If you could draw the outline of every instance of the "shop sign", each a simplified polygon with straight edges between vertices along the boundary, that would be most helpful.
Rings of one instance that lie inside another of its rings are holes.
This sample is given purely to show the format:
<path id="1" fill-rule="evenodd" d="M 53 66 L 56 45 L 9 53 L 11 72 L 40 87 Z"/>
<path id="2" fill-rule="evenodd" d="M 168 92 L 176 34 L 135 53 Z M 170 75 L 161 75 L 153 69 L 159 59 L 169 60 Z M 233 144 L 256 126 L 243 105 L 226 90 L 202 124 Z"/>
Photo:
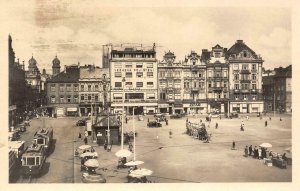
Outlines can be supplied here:
<path id="1" fill-rule="evenodd" d="M 191 103 L 190 106 L 201 106 L 201 103 Z"/>

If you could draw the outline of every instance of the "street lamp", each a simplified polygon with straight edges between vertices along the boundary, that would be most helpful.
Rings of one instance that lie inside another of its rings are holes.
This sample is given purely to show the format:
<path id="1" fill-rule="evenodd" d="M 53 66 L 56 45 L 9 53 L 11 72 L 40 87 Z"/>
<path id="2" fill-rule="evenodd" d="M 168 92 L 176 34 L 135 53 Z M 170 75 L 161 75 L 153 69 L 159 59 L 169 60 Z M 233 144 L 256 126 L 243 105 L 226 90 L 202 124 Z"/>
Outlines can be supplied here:
<path id="1" fill-rule="evenodd" d="M 124 106 L 125 96 L 124 98 L 125 94 L 124 91 L 125 83 L 126 79 L 125 81 L 125 77 L 123 77 L 122 82 L 123 88 L 123 92 L 122 99 L 123 97 L 122 102 L 122 122 L 121 126 L 122 124 L 121 129 L 121 149 L 123 149 L 124 135 L 123 136 L 124 124 Z"/>

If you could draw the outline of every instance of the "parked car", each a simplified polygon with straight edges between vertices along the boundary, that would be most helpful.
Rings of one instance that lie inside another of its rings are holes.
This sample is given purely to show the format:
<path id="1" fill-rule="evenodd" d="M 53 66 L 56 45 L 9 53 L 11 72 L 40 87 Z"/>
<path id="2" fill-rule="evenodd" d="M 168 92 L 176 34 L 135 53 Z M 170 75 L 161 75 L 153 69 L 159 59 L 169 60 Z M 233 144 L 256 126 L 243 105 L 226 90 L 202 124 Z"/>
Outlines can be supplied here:
<path id="1" fill-rule="evenodd" d="M 172 119 L 178 119 L 184 117 L 184 115 L 182 114 L 174 114 L 169 117 Z"/>
<path id="2" fill-rule="evenodd" d="M 147 124 L 148 127 L 162 127 L 162 124 L 160 122 L 154 121 L 149 121 Z"/>
<path id="3" fill-rule="evenodd" d="M 226 112 L 225 115 L 225 117 L 228 118 L 232 119 L 233 118 L 238 118 L 239 117 L 238 113 L 230 113 L 229 116 Z"/>
<path id="4" fill-rule="evenodd" d="M 76 126 L 85 126 L 86 124 L 86 119 L 80 119 L 80 120 L 76 122 Z"/>
<path id="5" fill-rule="evenodd" d="M 156 118 L 157 119 L 160 121 L 165 121 L 166 120 L 166 116 L 162 114 L 161 115 L 157 115 Z"/>

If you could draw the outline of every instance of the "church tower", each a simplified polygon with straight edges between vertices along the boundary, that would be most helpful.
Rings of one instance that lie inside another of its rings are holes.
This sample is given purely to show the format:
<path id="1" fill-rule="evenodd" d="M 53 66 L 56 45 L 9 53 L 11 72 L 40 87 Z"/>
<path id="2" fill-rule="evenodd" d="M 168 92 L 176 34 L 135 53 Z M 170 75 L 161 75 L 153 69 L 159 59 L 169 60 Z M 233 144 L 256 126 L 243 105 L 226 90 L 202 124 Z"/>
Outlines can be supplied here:
<path id="1" fill-rule="evenodd" d="M 52 62 L 52 73 L 53 77 L 60 73 L 60 67 L 61 69 L 60 65 L 60 61 L 57 57 L 57 55 Z"/>

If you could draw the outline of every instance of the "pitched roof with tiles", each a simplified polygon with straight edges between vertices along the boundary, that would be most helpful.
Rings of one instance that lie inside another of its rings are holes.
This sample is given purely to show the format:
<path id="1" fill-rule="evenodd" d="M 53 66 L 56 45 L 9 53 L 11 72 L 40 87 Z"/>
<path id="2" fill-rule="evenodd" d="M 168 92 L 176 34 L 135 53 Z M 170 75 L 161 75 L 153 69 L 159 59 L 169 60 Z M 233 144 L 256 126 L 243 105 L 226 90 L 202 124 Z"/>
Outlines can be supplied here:
<path id="1" fill-rule="evenodd" d="M 74 66 L 68 66 L 70 67 L 66 67 L 66 70 L 62 72 L 59 73 L 59 74 L 48 80 L 47 81 L 47 82 L 54 83 L 59 83 L 63 82 L 68 83 L 78 83 L 79 79 L 79 68 Z"/>
<path id="2" fill-rule="evenodd" d="M 243 42 L 243 40 L 237 40 L 235 44 L 228 50 L 226 54 L 227 58 L 231 55 L 236 55 L 245 50 L 250 51 L 254 58 L 258 58 L 257 57 L 256 53 Z"/>
<path id="3" fill-rule="evenodd" d="M 80 79 L 95 79 L 95 78 L 99 79 L 103 78 L 104 73 L 107 76 L 105 77 L 109 77 L 109 68 L 103 68 L 95 67 L 90 65 L 86 67 L 81 67 L 80 70 Z"/>

